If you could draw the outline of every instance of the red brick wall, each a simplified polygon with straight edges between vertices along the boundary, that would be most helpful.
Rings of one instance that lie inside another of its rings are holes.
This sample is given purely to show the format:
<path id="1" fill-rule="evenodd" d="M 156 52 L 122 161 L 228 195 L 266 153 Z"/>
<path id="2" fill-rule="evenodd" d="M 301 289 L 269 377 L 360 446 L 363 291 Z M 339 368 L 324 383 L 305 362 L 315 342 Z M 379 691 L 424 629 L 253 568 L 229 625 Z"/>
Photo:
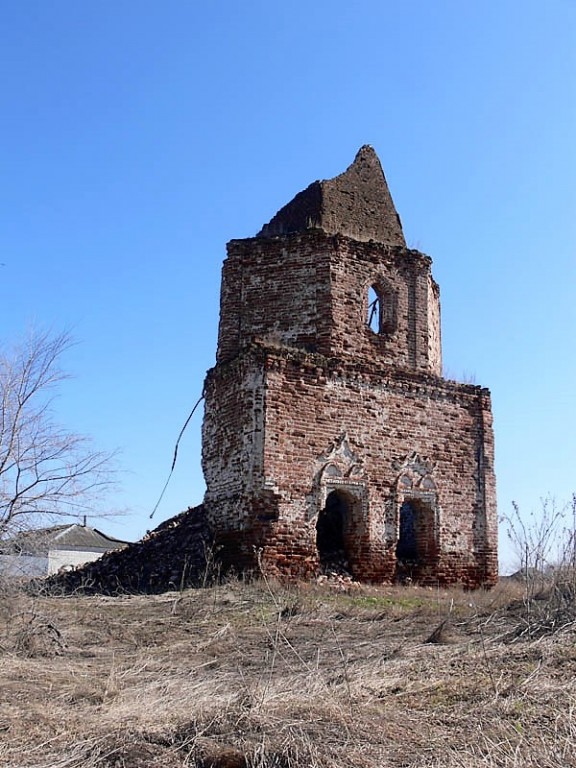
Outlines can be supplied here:
<path id="1" fill-rule="evenodd" d="M 253 546 L 261 547 L 266 566 L 295 573 L 312 573 L 318 566 L 315 524 L 328 492 L 339 488 L 356 500 L 351 509 L 346 542 L 351 570 L 358 579 L 391 580 L 398 576 L 395 552 L 399 510 L 402 500 L 411 499 L 428 507 L 434 521 L 433 540 L 427 550 L 432 558 L 407 574 L 426 582 L 462 582 L 472 585 L 492 582 L 496 575 L 496 555 L 493 456 L 489 393 L 481 388 L 445 382 L 435 377 L 399 371 L 387 366 L 344 365 L 309 354 L 253 346 L 242 358 L 213 370 L 207 380 L 207 414 L 217 402 L 227 418 L 206 417 L 204 440 L 208 490 L 206 501 L 216 529 L 234 533 L 235 556 L 250 561 Z M 239 408 L 238 392 L 251 392 Z"/>
<path id="2" fill-rule="evenodd" d="M 430 257 L 399 245 L 358 241 L 342 235 L 309 230 L 276 237 L 231 241 L 223 270 L 217 366 L 208 373 L 205 386 L 206 404 L 203 431 L 203 467 L 207 485 L 205 505 L 221 544 L 224 562 L 241 567 L 255 567 L 259 558 L 267 567 L 294 574 L 316 573 L 320 565 L 315 526 L 329 493 L 335 490 L 343 510 L 345 555 L 354 577 L 369 580 L 417 579 L 425 583 L 462 582 L 471 586 L 494 583 L 497 571 L 495 487 L 490 396 L 488 390 L 441 379 L 440 305 L 438 287 L 432 278 Z M 400 507 L 405 500 L 413 505 L 417 559 L 397 558 Z M 377 334 L 367 324 L 369 287 L 375 287 L 383 300 L 386 321 Z"/>
<path id="3" fill-rule="evenodd" d="M 256 340 L 318 352 L 330 357 L 375 359 L 403 367 L 441 373 L 439 290 L 431 276 L 431 259 L 418 251 L 372 242 L 359 242 L 347 237 L 316 231 L 269 239 L 258 238 L 232 241 L 228 246 L 228 256 L 223 268 L 219 338 L 217 360 L 224 361 L 236 355 L 244 345 Z M 374 284 L 384 284 L 394 297 L 394 333 L 376 334 L 367 326 L 368 290 Z"/>

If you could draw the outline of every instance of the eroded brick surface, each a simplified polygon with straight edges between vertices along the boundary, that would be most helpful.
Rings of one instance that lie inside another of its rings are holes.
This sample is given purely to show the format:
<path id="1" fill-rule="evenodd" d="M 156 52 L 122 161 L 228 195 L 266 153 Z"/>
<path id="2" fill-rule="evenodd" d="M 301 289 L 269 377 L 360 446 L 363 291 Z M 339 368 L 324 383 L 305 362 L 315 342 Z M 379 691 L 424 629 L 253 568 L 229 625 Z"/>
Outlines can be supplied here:
<path id="1" fill-rule="evenodd" d="M 396 211 L 378 158 L 372 147 L 365 145 L 358 152 L 353 164 L 343 173 L 333 179 L 313 182 L 308 188 L 296 195 L 294 199 L 280 210 L 262 229 L 258 236 L 269 237 L 316 228 L 326 232 L 344 234 L 360 241 L 372 240 L 406 246 L 400 220 Z"/>
<path id="2" fill-rule="evenodd" d="M 364 147 L 349 170 L 306 198 L 310 188 L 283 209 L 256 238 L 231 241 L 223 270 L 217 365 L 206 375 L 202 462 L 207 486 L 204 506 L 228 564 L 253 568 L 258 556 L 268 569 L 304 576 L 340 566 L 364 581 L 415 579 L 425 583 L 461 582 L 471 587 L 495 582 L 497 571 L 495 488 L 490 393 L 485 389 L 442 379 L 439 290 L 431 275 L 431 258 L 407 247 L 378 161 L 372 150 Z"/>

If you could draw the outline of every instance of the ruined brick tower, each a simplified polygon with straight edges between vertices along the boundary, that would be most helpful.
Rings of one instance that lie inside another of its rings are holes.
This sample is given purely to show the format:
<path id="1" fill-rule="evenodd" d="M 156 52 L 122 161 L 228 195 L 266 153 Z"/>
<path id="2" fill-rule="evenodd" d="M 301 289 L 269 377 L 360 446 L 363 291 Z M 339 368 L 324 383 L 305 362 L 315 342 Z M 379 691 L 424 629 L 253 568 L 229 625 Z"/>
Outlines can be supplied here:
<path id="1" fill-rule="evenodd" d="M 431 275 L 431 258 L 408 247 L 377 156 L 371 147 L 363 146 L 346 172 L 328 181 L 314 182 L 274 216 L 255 238 L 230 241 L 223 268 L 217 365 L 206 374 L 203 437 L 203 467 L 207 486 L 205 506 L 227 564 L 254 567 L 258 553 L 267 568 L 306 576 L 330 568 L 345 568 L 357 579 L 375 581 L 413 579 L 425 583 L 493 584 L 497 574 L 496 512 L 491 406 L 489 390 L 442 379 L 439 290 Z"/>

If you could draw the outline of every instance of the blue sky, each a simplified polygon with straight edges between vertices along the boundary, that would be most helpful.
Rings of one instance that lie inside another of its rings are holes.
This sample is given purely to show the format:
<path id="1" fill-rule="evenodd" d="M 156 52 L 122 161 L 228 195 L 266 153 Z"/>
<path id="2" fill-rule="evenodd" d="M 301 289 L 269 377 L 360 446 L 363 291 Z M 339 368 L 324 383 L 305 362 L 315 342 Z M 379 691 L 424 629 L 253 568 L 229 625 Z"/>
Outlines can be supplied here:
<path id="1" fill-rule="evenodd" d="M 199 414 L 183 438 L 173 479 L 153 522 L 148 519 L 168 473 L 177 434 L 202 389 L 204 373 L 215 361 L 220 271 L 228 239 L 253 236 L 290 197 L 317 178 L 330 178 L 347 168 L 361 144 L 371 143 L 379 153 L 409 244 L 431 255 L 442 298 L 444 362 L 448 375 L 488 386 L 493 394 L 499 508 L 507 513 L 514 498 L 528 514 L 550 493 L 562 503 L 576 490 L 576 298 L 576 2 L 572 0 L 434 0 L 319 0 L 276 3 L 265 0 L 154 0 L 1 0 L 0 5 L 0 81 L 3 109 L 0 124 L 0 268 L 2 337 L 9 342 L 31 326 L 71 330 L 78 342 L 62 362 L 74 377 L 62 387 L 57 417 L 71 429 L 92 435 L 98 448 L 121 448 L 122 486 L 105 507 L 129 509 L 129 515 L 101 526 L 117 537 L 137 538 L 156 523 L 203 499 Z"/>

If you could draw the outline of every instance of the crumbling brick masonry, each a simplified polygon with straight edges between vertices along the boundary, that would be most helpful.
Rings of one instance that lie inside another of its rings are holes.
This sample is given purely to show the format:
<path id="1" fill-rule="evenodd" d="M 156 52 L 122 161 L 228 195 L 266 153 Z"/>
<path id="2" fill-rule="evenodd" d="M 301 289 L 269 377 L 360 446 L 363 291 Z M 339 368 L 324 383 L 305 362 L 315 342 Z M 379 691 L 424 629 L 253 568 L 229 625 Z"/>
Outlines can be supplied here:
<path id="1" fill-rule="evenodd" d="M 413 580 L 428 584 L 460 582 L 470 587 L 493 584 L 497 576 L 497 534 L 491 405 L 489 390 L 442 379 L 439 290 L 431 275 L 431 258 L 408 247 L 378 159 L 372 147 L 364 146 L 346 172 L 331 180 L 313 183 L 285 206 L 255 238 L 231 241 L 223 268 L 217 365 L 206 374 L 203 434 L 203 466 L 207 487 L 204 504 L 226 565 L 255 568 L 258 556 L 266 568 L 303 577 L 329 569 L 345 569 L 357 579 L 371 581 Z"/>

